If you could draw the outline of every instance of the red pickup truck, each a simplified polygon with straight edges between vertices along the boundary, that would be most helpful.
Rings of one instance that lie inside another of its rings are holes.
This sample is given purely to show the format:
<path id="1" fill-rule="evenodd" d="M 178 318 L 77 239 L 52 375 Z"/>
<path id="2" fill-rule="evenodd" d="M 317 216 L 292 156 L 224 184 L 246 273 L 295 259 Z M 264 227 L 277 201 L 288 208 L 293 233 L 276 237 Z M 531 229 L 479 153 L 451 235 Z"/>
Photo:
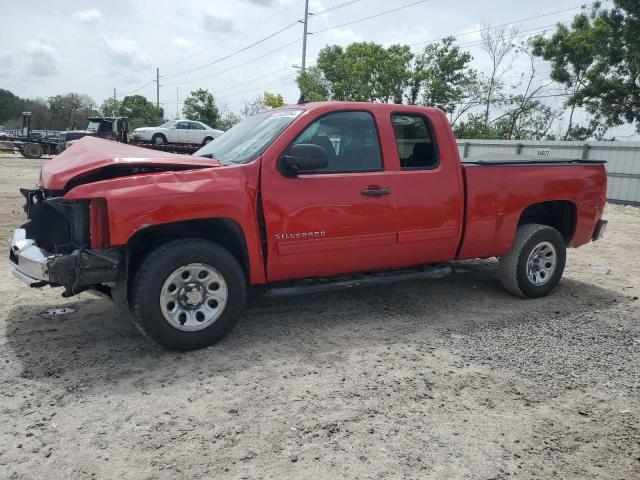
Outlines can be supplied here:
<path id="1" fill-rule="evenodd" d="M 492 158 L 462 164 L 447 117 L 437 109 L 400 105 L 332 102 L 304 104 L 265 112 L 245 120 L 191 156 L 169 154 L 87 137 L 43 166 L 38 189 L 23 189 L 29 221 L 14 233 L 10 251 L 15 276 L 32 287 L 62 286 L 66 297 L 90 288 L 112 294 L 127 302 L 137 325 L 148 335 L 170 349 L 192 349 L 207 346 L 225 336 L 241 313 L 250 286 L 267 286 L 273 295 L 287 294 L 410 278 L 434 278 L 449 273 L 448 261 L 482 257 L 500 257 L 500 279 L 509 293 L 530 298 L 547 295 L 562 278 L 567 246 L 578 247 L 600 237 L 606 224 L 601 218 L 606 200 L 606 179 L 603 161 Z"/>

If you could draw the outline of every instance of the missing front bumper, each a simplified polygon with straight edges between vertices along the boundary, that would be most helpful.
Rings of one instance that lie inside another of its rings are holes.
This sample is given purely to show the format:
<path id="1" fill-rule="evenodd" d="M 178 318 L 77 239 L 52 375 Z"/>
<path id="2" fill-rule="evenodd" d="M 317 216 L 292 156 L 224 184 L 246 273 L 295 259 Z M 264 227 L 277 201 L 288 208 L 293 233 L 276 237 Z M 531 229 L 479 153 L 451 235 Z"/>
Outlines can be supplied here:
<path id="1" fill-rule="evenodd" d="M 84 248 L 79 248 L 68 254 L 53 254 L 39 247 L 33 239 L 27 239 L 26 229 L 17 229 L 14 233 L 11 244 L 9 259 L 14 269 L 12 274 L 24 283 L 31 287 L 40 287 L 45 285 L 58 286 L 64 286 L 69 294 L 75 294 L 91 286 L 114 282 L 118 279 L 123 256 L 120 249 L 93 250 Z"/>

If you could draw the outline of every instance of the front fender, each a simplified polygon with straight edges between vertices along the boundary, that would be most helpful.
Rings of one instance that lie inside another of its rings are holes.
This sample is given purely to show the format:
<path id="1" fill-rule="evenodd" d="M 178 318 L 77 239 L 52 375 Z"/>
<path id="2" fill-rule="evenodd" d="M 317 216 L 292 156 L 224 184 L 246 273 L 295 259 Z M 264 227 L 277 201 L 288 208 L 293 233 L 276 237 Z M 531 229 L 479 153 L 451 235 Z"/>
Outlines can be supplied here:
<path id="1" fill-rule="evenodd" d="M 124 246 L 136 232 L 147 227 L 190 220 L 221 218 L 231 219 L 239 225 L 246 239 L 252 283 L 262 283 L 264 279 L 264 265 L 257 219 L 257 210 L 259 161 L 246 165 L 147 174 L 104 180 L 75 187 L 64 196 L 69 199 L 105 198 L 107 206 L 110 246 Z"/>

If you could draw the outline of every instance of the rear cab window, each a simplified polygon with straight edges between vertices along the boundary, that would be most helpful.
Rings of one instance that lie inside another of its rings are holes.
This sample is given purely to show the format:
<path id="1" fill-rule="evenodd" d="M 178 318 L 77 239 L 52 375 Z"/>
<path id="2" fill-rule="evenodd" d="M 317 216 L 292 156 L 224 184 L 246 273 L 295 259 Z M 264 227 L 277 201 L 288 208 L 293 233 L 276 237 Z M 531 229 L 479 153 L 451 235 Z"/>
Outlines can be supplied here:
<path id="1" fill-rule="evenodd" d="M 391 115 L 391 121 L 397 145 L 400 162 L 402 170 L 420 170 L 433 169 L 437 167 L 439 163 L 439 159 L 437 147 L 435 143 L 433 132 L 429 123 L 422 115 L 411 113 L 396 113 Z"/>
<path id="2" fill-rule="evenodd" d="M 332 113 L 319 118 L 306 128 L 294 141 L 292 145 L 303 144 L 312 144 L 322 147 L 328 155 L 328 166 L 324 169 L 305 173 L 305 174 L 367 172 L 378 171 L 382 170 L 382 157 L 379 139 L 375 121 L 371 113 L 363 111 L 345 111 Z"/>

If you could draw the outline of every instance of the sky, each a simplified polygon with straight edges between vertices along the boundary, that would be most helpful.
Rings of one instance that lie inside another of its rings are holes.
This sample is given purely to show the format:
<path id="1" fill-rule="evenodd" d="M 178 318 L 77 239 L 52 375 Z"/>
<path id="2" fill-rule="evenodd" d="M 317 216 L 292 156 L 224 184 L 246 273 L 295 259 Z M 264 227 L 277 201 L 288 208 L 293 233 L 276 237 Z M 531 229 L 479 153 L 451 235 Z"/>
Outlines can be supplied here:
<path id="1" fill-rule="evenodd" d="M 304 0 L 112 0 L 100 3 L 70 0 L 59 2 L 24 0 L 20 2 L 7 2 L 1 7 L 3 20 L 0 32 L 0 86 L 26 98 L 42 98 L 68 92 L 86 93 L 99 105 L 116 90 L 118 100 L 129 94 L 142 94 L 152 101 L 156 100 L 156 67 L 160 72 L 160 100 L 168 118 L 173 116 L 191 90 L 206 88 L 233 111 L 239 111 L 245 99 L 251 99 L 265 91 L 283 94 L 286 102 L 293 103 L 299 98 L 294 79 L 301 64 L 304 8 Z M 512 24 L 519 28 L 522 40 L 530 34 L 552 30 L 555 23 L 570 21 L 584 2 L 577 0 L 460 0 L 456 1 L 434 0 L 310 0 L 310 11 L 307 64 L 312 66 L 319 50 L 327 44 L 346 45 L 355 41 L 372 41 L 387 45 L 395 43 L 411 44 L 414 52 L 419 52 L 426 42 L 450 35 L 456 35 L 459 43 L 473 54 L 473 66 L 481 71 L 487 71 L 489 60 L 477 44 L 482 23 L 493 25 Z M 521 57 L 505 75 L 505 81 L 517 83 L 520 72 L 530 67 Z M 538 61 L 539 82 L 548 80 L 549 65 Z M 347 4 L 332 11 L 322 12 L 340 4 Z M 392 9 L 396 11 L 364 19 Z M 562 98 L 547 100 L 561 104 Z"/>

